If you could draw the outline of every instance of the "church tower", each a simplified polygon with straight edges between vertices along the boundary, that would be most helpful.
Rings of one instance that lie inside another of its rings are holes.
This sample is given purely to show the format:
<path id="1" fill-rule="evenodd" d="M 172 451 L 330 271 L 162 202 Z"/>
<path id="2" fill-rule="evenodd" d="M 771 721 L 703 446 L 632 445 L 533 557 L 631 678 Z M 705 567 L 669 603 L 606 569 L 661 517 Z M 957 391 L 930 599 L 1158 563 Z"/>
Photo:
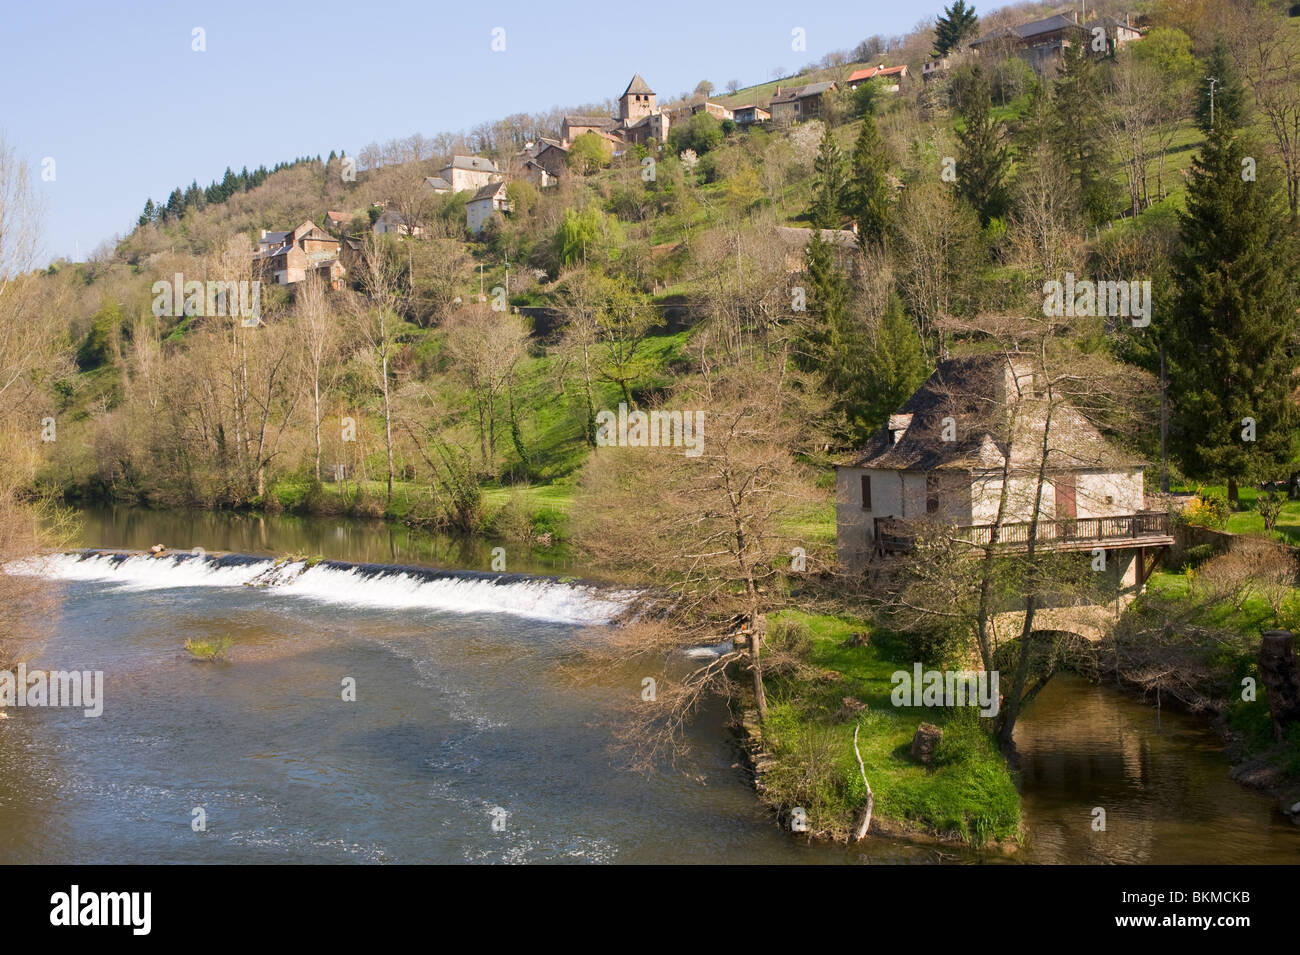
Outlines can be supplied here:
<path id="1" fill-rule="evenodd" d="M 638 72 L 632 79 L 628 87 L 619 99 L 619 117 L 625 126 L 630 125 L 657 112 L 655 94 Z"/>

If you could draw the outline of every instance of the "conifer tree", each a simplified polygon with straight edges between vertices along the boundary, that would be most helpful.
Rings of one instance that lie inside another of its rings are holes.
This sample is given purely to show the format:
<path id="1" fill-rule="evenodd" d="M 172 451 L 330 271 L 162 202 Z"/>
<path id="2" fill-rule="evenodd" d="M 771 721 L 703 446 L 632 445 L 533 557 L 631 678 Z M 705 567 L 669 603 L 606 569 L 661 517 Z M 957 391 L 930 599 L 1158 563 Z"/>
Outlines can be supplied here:
<path id="1" fill-rule="evenodd" d="M 1198 94 L 1195 106 L 1196 125 L 1207 135 L 1210 129 L 1211 101 L 1211 85 L 1213 85 L 1213 109 L 1215 126 L 1223 121 L 1233 129 L 1240 129 L 1245 125 L 1247 109 L 1245 90 L 1232 59 L 1225 39 L 1221 35 L 1216 37 L 1215 44 L 1205 64 L 1204 77 L 1198 85 Z"/>
<path id="2" fill-rule="evenodd" d="M 928 373 L 921 340 L 913 323 L 907 316 L 897 295 L 892 295 L 872 341 L 866 343 L 863 373 L 856 377 L 858 391 L 851 394 L 853 405 L 849 419 L 860 437 L 865 437 L 886 423 L 888 416 L 899 408 L 925 380 Z"/>
<path id="3" fill-rule="evenodd" d="M 868 113 L 862 118 L 860 131 L 852 157 L 852 178 L 847 191 L 847 210 L 859 226 L 859 242 L 864 248 L 869 244 L 883 245 L 889 227 L 891 210 L 890 201 L 892 191 L 887 175 L 886 152 L 874 116 Z"/>
<path id="4" fill-rule="evenodd" d="M 1180 213 L 1181 243 L 1173 261 L 1177 301 L 1163 328 L 1171 362 L 1172 441 L 1190 478 L 1227 478 L 1230 500 L 1236 501 L 1238 480 L 1274 475 L 1293 459 L 1296 450 L 1295 411 L 1291 398 L 1295 362 L 1289 351 L 1296 323 L 1295 302 L 1287 276 L 1288 242 L 1274 188 L 1243 175 L 1244 150 L 1236 132 L 1217 120 L 1195 162 L 1187 191 L 1187 212 Z"/>
<path id="5" fill-rule="evenodd" d="M 1080 206 L 1095 224 L 1110 219 L 1108 191 L 1098 171 L 1105 167 L 1103 119 L 1104 102 L 1099 74 L 1086 44 L 1078 43 L 1065 48 L 1060 74 L 1055 85 L 1053 98 L 1056 105 L 1055 139 L 1071 173 Z"/>
<path id="6" fill-rule="evenodd" d="M 841 223 L 842 210 L 846 200 L 847 175 L 846 162 L 829 125 L 826 125 L 820 142 L 818 154 L 814 162 L 814 170 L 817 177 L 810 215 L 814 229 L 838 229 Z"/>
<path id="7" fill-rule="evenodd" d="M 973 5 L 968 7 L 963 0 L 957 0 L 950 6 L 945 8 L 944 15 L 937 18 L 935 29 L 935 40 L 933 50 L 935 57 L 942 57 L 976 35 L 978 28 L 978 18 Z"/>
<path id="8" fill-rule="evenodd" d="M 982 71 L 977 65 L 973 70 L 960 109 L 963 126 L 958 133 L 959 147 L 957 191 L 978 212 L 982 226 L 1005 213 L 1009 200 L 1005 183 L 1008 161 L 1007 151 L 1003 141 L 1001 125 L 993 118 L 990 90 Z"/>

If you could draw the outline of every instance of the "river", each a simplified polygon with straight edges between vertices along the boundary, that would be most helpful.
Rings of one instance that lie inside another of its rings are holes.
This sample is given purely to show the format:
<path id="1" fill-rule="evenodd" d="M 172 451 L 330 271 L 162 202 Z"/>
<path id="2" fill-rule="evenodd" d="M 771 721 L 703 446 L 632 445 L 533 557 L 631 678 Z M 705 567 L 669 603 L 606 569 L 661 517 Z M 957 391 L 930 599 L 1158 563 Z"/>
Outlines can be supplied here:
<path id="1" fill-rule="evenodd" d="M 882 841 L 854 848 L 814 845 L 779 831 L 746 782 L 720 706 L 709 708 L 693 728 L 685 771 L 646 777 L 623 770 L 611 753 L 604 715 L 619 693 L 639 691 L 639 673 L 592 678 L 569 671 L 575 641 L 595 638 L 600 601 L 576 583 L 518 581 L 496 586 L 475 579 L 359 580 L 324 567 L 284 588 L 240 587 L 243 565 L 184 576 L 169 561 L 145 565 L 83 565 L 59 576 L 63 598 L 29 667 L 103 670 L 106 684 L 104 714 L 90 720 L 69 709 L 27 709 L 0 724 L 0 862 L 355 862 L 680 862 L 836 864 L 985 861 L 981 854 Z M 1197 720 L 1140 705 L 1113 690 L 1063 676 L 1042 692 L 1018 726 L 1027 839 L 1019 858 L 1033 862 L 1298 862 L 1300 834 L 1264 797 L 1231 783 L 1215 734 Z M 154 543 L 254 555 L 317 554 L 331 559 L 488 570 L 491 547 L 366 522 L 110 508 L 84 512 L 83 545 L 143 549 Z M 187 637 L 234 640 L 228 663 L 194 662 L 183 648 Z M 511 556 L 511 572 L 574 572 Z M 1106 809 L 1106 831 L 1093 831 L 1093 807 Z M 343 699 L 350 680 L 356 700 Z"/>

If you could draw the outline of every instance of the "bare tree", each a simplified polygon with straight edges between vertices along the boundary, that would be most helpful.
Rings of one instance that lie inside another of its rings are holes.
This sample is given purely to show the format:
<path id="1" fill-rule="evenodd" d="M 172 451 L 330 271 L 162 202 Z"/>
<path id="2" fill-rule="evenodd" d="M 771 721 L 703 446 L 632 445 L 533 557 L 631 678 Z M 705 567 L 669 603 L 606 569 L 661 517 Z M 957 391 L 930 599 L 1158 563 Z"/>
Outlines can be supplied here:
<path id="1" fill-rule="evenodd" d="M 309 390 L 312 404 L 312 425 L 315 450 L 314 459 L 315 480 L 320 481 L 322 450 L 321 430 L 322 414 L 322 388 L 330 383 L 324 376 L 339 344 L 339 326 L 328 302 L 325 285 L 313 271 L 299 287 L 295 303 L 296 325 L 301 373 L 305 387 Z"/>
<path id="2" fill-rule="evenodd" d="M 397 345 L 396 336 L 409 294 L 403 278 L 408 266 L 396 241 L 368 232 L 363 241 L 359 265 L 359 279 L 364 295 L 353 300 L 352 312 L 353 324 L 366 348 L 377 386 L 382 398 L 387 459 L 387 503 L 392 501 L 395 474 L 390 362 Z"/>
<path id="3" fill-rule="evenodd" d="M 600 448 L 583 471 L 580 495 L 592 505 L 578 510 L 577 539 L 593 560 L 613 573 L 647 571 L 666 588 L 639 601 L 637 620 L 615 630 L 610 643 L 589 648 L 590 657 L 610 663 L 628 658 L 666 671 L 655 698 L 630 701 L 620 737 L 643 767 L 678 753 L 683 729 L 700 702 L 716 694 L 733 695 L 738 688 L 728 673 L 735 664 L 747 671 L 750 697 L 761 721 L 768 715 L 763 669 L 773 661 L 766 640 L 767 614 L 784 606 L 782 581 L 790 569 L 792 547 L 816 549 L 789 532 L 793 517 L 817 497 L 812 475 L 797 457 L 818 440 L 807 385 L 791 372 L 783 353 L 735 362 L 714 363 L 711 342 L 700 342 L 700 374 L 677 390 L 661 410 L 694 414 L 699 454 L 688 454 L 684 446 Z M 679 653 L 694 645 L 719 643 L 731 636 L 730 647 L 685 666 Z"/>
<path id="4" fill-rule="evenodd" d="M 1265 118 L 1271 137 L 1271 143 L 1284 172 L 1290 213 L 1293 222 L 1300 211 L 1300 41 L 1286 20 L 1265 5 L 1256 5 L 1229 41 L 1239 68 L 1253 94 L 1256 107 Z"/>
<path id="5" fill-rule="evenodd" d="M 453 373 L 461 377 L 472 392 L 478 421 L 482 474 L 493 474 L 496 468 L 496 428 L 500 409 L 498 403 L 508 388 L 517 365 L 527 354 L 528 329 L 518 315 L 498 313 L 481 304 L 457 311 L 444 327 L 446 347 Z"/>

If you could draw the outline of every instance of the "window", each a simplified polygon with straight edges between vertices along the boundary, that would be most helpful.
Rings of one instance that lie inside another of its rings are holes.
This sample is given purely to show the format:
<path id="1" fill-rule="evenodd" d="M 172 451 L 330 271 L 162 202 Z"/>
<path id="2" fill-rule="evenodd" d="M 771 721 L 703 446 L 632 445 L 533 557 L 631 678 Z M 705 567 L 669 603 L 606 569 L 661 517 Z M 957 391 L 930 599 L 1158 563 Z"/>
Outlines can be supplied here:
<path id="1" fill-rule="evenodd" d="M 871 477 L 864 474 L 861 478 L 861 486 L 862 506 L 863 510 L 869 511 L 872 509 L 871 492 Z"/>
<path id="2" fill-rule="evenodd" d="M 936 513 L 939 509 L 939 479 L 938 475 L 932 473 L 926 475 L 926 510 L 928 514 Z"/>

